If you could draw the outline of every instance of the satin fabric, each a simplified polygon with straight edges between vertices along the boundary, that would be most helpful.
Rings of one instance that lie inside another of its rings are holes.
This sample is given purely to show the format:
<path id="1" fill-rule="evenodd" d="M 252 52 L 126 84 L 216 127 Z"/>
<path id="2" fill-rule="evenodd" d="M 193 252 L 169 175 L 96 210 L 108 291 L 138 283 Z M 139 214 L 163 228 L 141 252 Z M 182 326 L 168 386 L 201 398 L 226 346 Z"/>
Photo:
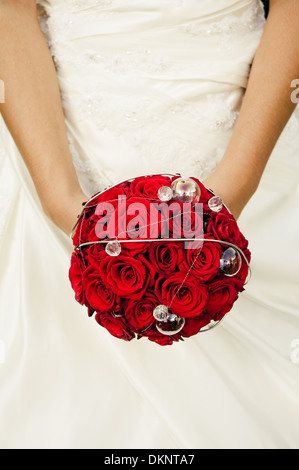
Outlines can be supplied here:
<path id="1" fill-rule="evenodd" d="M 297 109 L 275 148 L 259 188 L 239 220 L 240 227 L 249 240 L 252 253 L 252 278 L 232 310 L 217 328 L 169 347 L 162 347 L 144 339 L 128 343 L 115 339 L 98 325 L 76 301 L 68 279 L 72 243 L 44 215 L 30 176 L 2 120 L 0 129 L 1 141 L 1 236 L 0 333 L 1 347 L 0 370 L 0 447 L 5 448 L 197 448 L 297 448 L 299 443 L 299 372 L 296 345 L 299 338 L 298 251 L 299 160 L 298 113 Z M 262 7 L 256 0 L 150 0 L 55 0 L 43 3 L 48 15 L 41 18 L 41 25 L 55 60 L 73 159 L 82 186 L 90 195 L 108 185 L 126 178 L 151 173 L 178 172 L 203 178 L 216 168 L 230 138 L 246 86 L 251 63 L 264 27 Z"/>

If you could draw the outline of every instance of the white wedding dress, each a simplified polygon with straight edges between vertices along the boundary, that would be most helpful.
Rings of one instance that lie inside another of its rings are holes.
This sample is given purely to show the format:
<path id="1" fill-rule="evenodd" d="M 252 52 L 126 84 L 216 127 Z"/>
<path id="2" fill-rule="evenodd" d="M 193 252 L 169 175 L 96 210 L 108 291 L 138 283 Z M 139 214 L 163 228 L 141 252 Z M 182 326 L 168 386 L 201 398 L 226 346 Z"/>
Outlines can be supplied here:
<path id="1" fill-rule="evenodd" d="M 76 302 L 68 278 L 72 243 L 44 215 L 29 174 L 5 125 L 1 119 L 0 226 L 1 278 L 0 291 L 0 448 L 101 448 L 112 449 L 295 448 L 299 447 L 299 254 L 298 250 L 299 230 L 299 116 L 296 110 L 276 146 L 259 188 L 240 218 L 239 225 L 249 241 L 252 254 L 252 278 L 232 310 L 217 328 L 168 347 L 162 347 L 145 339 L 127 343 L 111 336 Z M 55 59 L 73 160 L 84 190 L 90 195 L 111 184 L 131 177 L 152 173 L 180 173 L 204 178 L 213 171 L 225 151 L 237 118 L 251 63 L 264 27 L 263 9 L 259 0 L 51 0 L 42 2 L 48 15 L 41 17 L 41 25 Z"/>

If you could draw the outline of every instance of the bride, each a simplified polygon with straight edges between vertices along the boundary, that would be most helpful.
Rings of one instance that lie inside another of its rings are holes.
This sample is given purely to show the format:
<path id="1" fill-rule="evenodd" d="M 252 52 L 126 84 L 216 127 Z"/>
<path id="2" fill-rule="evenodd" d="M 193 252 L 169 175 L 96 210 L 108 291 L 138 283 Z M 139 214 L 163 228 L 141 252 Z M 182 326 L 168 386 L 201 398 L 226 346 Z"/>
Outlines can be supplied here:
<path id="1" fill-rule="evenodd" d="M 43 9 L 38 21 L 35 0 L 0 1 L 0 78 L 3 85 L 0 128 L 1 190 L 0 248 L 1 252 L 0 321 L 1 360 L 0 365 L 1 448 L 297 448 L 299 444 L 299 376 L 298 219 L 299 129 L 296 85 L 299 74 L 298 8 L 295 0 L 271 0 L 267 22 L 260 0 L 47 0 L 39 2 Z M 84 201 L 97 191 L 130 177 L 153 173 L 178 173 L 198 177 L 223 199 L 238 220 L 252 251 L 252 279 L 226 319 L 214 330 L 164 348 L 145 340 L 128 343 L 115 339 L 97 325 L 75 301 L 68 277 L 72 244 L 68 236 Z"/>

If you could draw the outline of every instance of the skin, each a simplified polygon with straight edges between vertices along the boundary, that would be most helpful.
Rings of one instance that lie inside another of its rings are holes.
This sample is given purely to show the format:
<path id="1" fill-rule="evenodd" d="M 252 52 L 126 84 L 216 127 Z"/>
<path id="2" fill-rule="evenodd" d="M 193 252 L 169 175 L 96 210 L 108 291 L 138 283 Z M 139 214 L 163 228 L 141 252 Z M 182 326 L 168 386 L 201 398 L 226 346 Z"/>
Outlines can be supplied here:
<path id="1" fill-rule="evenodd" d="M 204 183 L 223 199 L 237 219 L 247 203 L 257 189 L 268 160 L 279 137 L 296 106 L 291 99 L 292 88 L 291 84 L 293 80 L 299 78 L 299 17 L 298 0 L 271 0 L 269 14 L 261 41 L 253 62 L 246 91 L 240 112 L 231 140 L 221 161 L 216 170 Z"/>
<path id="2" fill-rule="evenodd" d="M 60 229 L 69 234 L 82 207 L 82 203 L 88 199 L 81 189 L 72 161 L 69 149 L 63 111 L 55 69 L 49 50 L 39 26 L 35 0 L 0 0 L 0 76 L 5 84 L 5 103 L 0 105 L 0 110 L 8 128 L 17 145 L 31 175 L 45 213 Z M 255 56 L 241 110 L 230 142 L 223 158 L 215 171 L 204 183 L 222 198 L 237 219 L 247 203 L 257 189 L 266 165 L 276 142 L 294 110 L 295 105 L 291 100 L 291 82 L 299 76 L 299 17 L 298 0 L 271 0 L 270 11 L 260 45 Z"/>
<path id="3" fill-rule="evenodd" d="M 60 95 L 55 68 L 46 42 L 39 26 L 35 0 L 0 0 L 0 42 L 1 46 L 0 63 L 0 75 L 5 84 L 5 103 L 0 105 L 0 110 L 8 128 L 18 147 L 31 175 L 44 210 L 56 225 L 69 234 L 82 207 L 82 203 L 88 199 L 81 189 L 73 164 L 69 148 L 63 110 Z"/>

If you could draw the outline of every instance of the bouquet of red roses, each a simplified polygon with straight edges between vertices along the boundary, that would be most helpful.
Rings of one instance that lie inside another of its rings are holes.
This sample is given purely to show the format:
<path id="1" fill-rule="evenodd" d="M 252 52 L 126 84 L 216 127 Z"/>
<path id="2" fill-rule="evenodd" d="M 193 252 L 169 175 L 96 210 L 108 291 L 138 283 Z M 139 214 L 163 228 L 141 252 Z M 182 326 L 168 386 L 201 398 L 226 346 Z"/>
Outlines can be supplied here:
<path id="1" fill-rule="evenodd" d="M 231 309 L 238 296 L 244 289 L 249 270 L 250 254 L 247 241 L 241 233 L 235 220 L 220 198 L 216 196 L 196 178 L 183 178 L 179 175 L 149 175 L 122 182 L 95 195 L 85 204 L 72 233 L 74 247 L 69 274 L 76 300 L 87 307 L 89 316 L 95 315 L 96 321 L 114 336 L 127 341 L 144 337 L 161 345 L 168 345 L 214 327 Z"/>

